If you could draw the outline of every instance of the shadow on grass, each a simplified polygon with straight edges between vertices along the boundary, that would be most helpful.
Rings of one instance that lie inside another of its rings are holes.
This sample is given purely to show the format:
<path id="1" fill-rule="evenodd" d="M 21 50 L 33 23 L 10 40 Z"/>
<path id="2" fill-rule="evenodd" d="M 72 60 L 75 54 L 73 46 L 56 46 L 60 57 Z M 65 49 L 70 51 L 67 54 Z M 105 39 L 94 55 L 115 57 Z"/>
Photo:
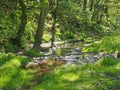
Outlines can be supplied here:
<path id="1" fill-rule="evenodd" d="M 10 53 L 11 54 L 7 54 L 3 53 L 1 54 L 0 55 L 0 66 L 4 65 L 5 63 L 10 61 L 13 57 L 14 55 Z"/>
<path id="2" fill-rule="evenodd" d="M 69 66 L 65 67 L 63 66 L 55 69 L 55 70 L 48 74 L 43 77 L 42 82 L 41 84 L 37 85 L 33 88 L 30 90 L 119 90 L 120 88 L 120 68 L 118 69 L 115 67 L 117 66 L 105 67 L 101 65 L 87 65 L 81 66 L 75 65 L 73 66 Z"/>
<path id="3" fill-rule="evenodd" d="M 38 57 L 45 56 L 44 53 L 40 53 L 39 51 L 32 49 L 30 50 L 26 50 L 24 53 L 24 55 L 31 57 Z"/>
<path id="4" fill-rule="evenodd" d="M 10 58 L 6 56 L 7 60 L 5 63 L 1 63 L 3 64 L 0 66 L 0 88 L 3 88 L 5 90 L 21 90 L 21 89 L 29 84 L 29 80 L 32 78 L 33 72 L 32 70 L 26 70 L 21 67 L 23 67 L 25 63 L 29 61 L 29 59 L 24 58 L 20 56 L 14 56 L 11 58 Z"/>

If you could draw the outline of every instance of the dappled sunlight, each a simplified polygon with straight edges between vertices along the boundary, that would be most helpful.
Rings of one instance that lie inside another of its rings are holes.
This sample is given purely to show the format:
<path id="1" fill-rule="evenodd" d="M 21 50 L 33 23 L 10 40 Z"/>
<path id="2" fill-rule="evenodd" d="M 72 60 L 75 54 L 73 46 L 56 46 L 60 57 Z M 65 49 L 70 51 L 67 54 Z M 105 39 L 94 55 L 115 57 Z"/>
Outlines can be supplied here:
<path id="1" fill-rule="evenodd" d="M 44 78 L 43 76 L 43 83 L 38 86 L 40 87 L 36 86 L 37 89 L 32 89 L 35 90 L 40 90 L 41 88 L 46 90 L 50 89 L 48 90 L 102 90 L 103 87 L 106 90 L 107 90 L 107 88 L 118 88 L 119 83 L 120 83 L 119 81 L 117 85 L 116 85 L 117 87 L 115 87 L 116 81 L 115 83 L 116 78 L 119 78 L 120 72 L 112 66 L 113 67 L 107 67 L 101 66 L 97 64 L 93 66 L 91 65 L 85 65 L 80 67 L 76 65 L 72 66 L 65 66 L 67 67 L 63 69 L 62 70 L 63 66 L 61 68 L 57 68 L 49 74 L 44 76 L 46 77 Z M 119 89 L 115 89 L 117 90 Z"/>
<path id="2" fill-rule="evenodd" d="M 89 82 L 86 82 L 82 83 L 76 84 L 76 87 L 75 88 L 79 90 L 94 90 L 94 86 L 90 83 Z"/>
<path id="3" fill-rule="evenodd" d="M 115 68 L 120 70 L 120 63 L 118 63 Z"/>
<path id="4" fill-rule="evenodd" d="M 0 88 L 4 86 L 5 86 L 6 83 L 10 80 L 11 80 L 11 77 L 5 75 L 3 76 L 0 75 Z"/>
<path id="5" fill-rule="evenodd" d="M 120 22 L 119 0 L 0 0 L 0 90 L 120 90 Z"/>
<path id="6" fill-rule="evenodd" d="M 71 48 L 69 47 L 65 47 L 67 48 L 62 48 L 58 49 L 55 51 L 55 55 L 59 55 L 57 56 L 63 55 L 70 52 L 71 50 Z"/>
<path id="7" fill-rule="evenodd" d="M 0 54 L 0 66 L 1 66 L 8 62 L 12 59 L 13 59 L 14 54 L 11 53 L 7 54 L 4 53 Z"/>
<path id="8" fill-rule="evenodd" d="M 92 43 L 89 45 L 83 48 L 82 49 L 83 52 L 98 52 L 100 43 L 102 41 L 94 41 L 96 42 Z"/>
<path id="9" fill-rule="evenodd" d="M 79 79 L 79 75 L 73 74 L 75 73 L 67 73 L 63 75 L 62 74 L 61 79 L 69 81 L 74 81 L 78 79 Z"/>
<path id="10" fill-rule="evenodd" d="M 94 64 L 88 64 L 81 66 L 73 64 L 74 65 L 62 65 L 53 69 L 51 72 L 44 74 L 45 75 L 41 78 L 41 77 L 35 77 L 41 79 L 38 80 L 40 83 L 34 85 L 34 87 L 31 87 L 31 90 L 97 90 L 95 89 L 101 90 L 102 86 L 104 89 L 111 88 L 115 88 L 115 84 L 118 88 L 120 82 L 118 80 L 118 84 L 116 85 L 116 80 L 120 78 L 119 76 L 120 74 L 119 69 L 119 65 L 120 67 L 118 60 L 114 61 L 115 59 L 106 57 L 108 58 L 106 58 L 102 59 L 98 62 L 93 65 Z M 13 56 L 15 57 L 9 60 L 0 67 L 0 72 L 3 72 L 1 73 L 0 74 L 0 87 L 5 87 L 7 90 L 8 88 L 15 89 L 21 89 L 22 87 L 26 87 L 27 85 L 31 85 L 30 82 L 31 84 L 30 80 L 34 77 L 33 76 L 34 71 L 30 69 L 26 70 L 21 68 L 22 62 L 26 63 L 28 60 L 19 56 Z M 48 62 L 50 63 L 47 65 L 51 66 L 53 61 Z M 106 61 L 101 63 L 101 60 L 108 60 Z M 110 61 L 108 64 L 107 62 L 110 60 Z M 111 62 L 114 62 L 112 65 Z M 35 81 L 37 82 L 37 79 Z M 110 85 L 112 86 L 109 86 Z"/>
<path id="11" fill-rule="evenodd" d="M 21 67 L 22 63 L 20 62 L 24 61 L 25 63 L 25 59 L 22 57 L 18 56 L 14 56 L 12 55 L 12 58 L 8 58 L 11 57 L 10 55 L 8 56 L 7 54 L 6 57 L 8 60 L 6 61 L 5 62 L 1 67 L 0 65 L 0 88 L 4 88 L 3 87 L 8 90 L 9 89 L 21 89 L 21 87 L 26 86 L 31 78 L 32 78 L 32 73 L 34 73 L 30 70 L 23 70 Z M 4 58 L 0 58 L 3 59 L 4 61 Z"/>
<path id="12" fill-rule="evenodd" d="M 7 62 L 14 67 L 19 67 L 21 65 L 20 60 L 15 58 L 16 59 L 12 59 L 11 62 Z"/>
<path id="13" fill-rule="evenodd" d="M 20 89 L 21 89 L 21 85 L 22 87 L 27 85 L 29 81 L 32 76 L 33 75 L 29 75 L 28 72 L 27 72 L 24 70 L 18 69 L 20 70 L 15 71 L 17 72 L 15 73 L 10 76 L 8 76 L 12 78 L 10 80 L 6 82 L 4 86 L 9 89 L 10 88 L 12 88 L 15 89 L 13 88 L 18 89 L 16 88 Z M 13 78 L 14 78 L 14 79 L 13 80 Z M 12 86 L 14 87 L 11 87 Z"/>

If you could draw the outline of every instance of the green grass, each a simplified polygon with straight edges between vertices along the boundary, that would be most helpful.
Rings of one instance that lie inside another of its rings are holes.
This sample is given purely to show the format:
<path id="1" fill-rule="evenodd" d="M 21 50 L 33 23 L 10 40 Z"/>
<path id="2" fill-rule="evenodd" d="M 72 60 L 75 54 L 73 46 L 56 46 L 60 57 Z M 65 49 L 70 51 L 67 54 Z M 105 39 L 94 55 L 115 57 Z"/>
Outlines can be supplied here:
<path id="1" fill-rule="evenodd" d="M 99 62 L 102 66 L 107 66 L 107 67 L 116 65 L 117 63 L 118 65 L 119 59 L 114 58 L 110 57 L 103 57 L 105 58 L 101 58 Z"/>
<path id="2" fill-rule="evenodd" d="M 120 51 L 120 36 L 106 36 L 104 37 L 99 41 L 93 43 L 88 47 L 83 48 L 83 52 L 101 52 L 99 51 L 106 52 L 115 52 Z"/>
<path id="3" fill-rule="evenodd" d="M 26 55 L 32 57 L 39 57 L 44 56 L 44 54 L 37 51 L 33 49 L 29 50 L 27 50 L 23 53 Z"/>
<path id="4" fill-rule="evenodd" d="M 55 55 L 60 56 L 61 55 L 65 55 L 65 54 L 70 52 L 71 50 L 71 48 L 59 48 L 61 49 L 57 49 L 55 52 Z"/>
<path id="5" fill-rule="evenodd" d="M 29 90 L 119 90 L 120 88 L 120 60 L 118 59 L 113 58 L 109 57 L 102 58 L 97 62 L 93 64 L 89 64 L 81 66 L 79 65 L 74 65 L 60 66 L 53 69 L 55 70 L 53 70 L 47 74 L 46 74 L 42 77 L 33 77 L 33 75 L 34 71 L 29 69 L 30 70 L 26 70 L 25 67 L 26 63 L 30 61 L 30 59 L 28 58 L 24 58 L 20 56 L 16 56 L 10 53 L 8 54 L 2 53 L 4 54 L 0 54 L 0 89 L 11 90 L 26 90 L 26 87 L 30 87 Z M 29 86 L 31 85 L 32 81 L 30 80 L 34 80 L 36 82 L 41 82 L 33 86 Z"/>
<path id="6" fill-rule="evenodd" d="M 85 52 L 99 52 L 99 49 L 100 41 L 98 41 L 93 43 L 90 45 L 90 46 L 82 48 L 82 51 Z"/>
<path id="7" fill-rule="evenodd" d="M 6 90 L 20 90 L 24 87 L 26 87 L 29 83 L 29 82 L 32 77 L 32 75 L 33 71 L 31 70 L 25 70 L 24 68 L 27 62 L 31 60 L 30 59 L 21 57 L 22 56 L 16 56 L 12 54 L 7 54 L 3 53 L 5 54 L 0 54 L 0 88 L 2 88 Z"/>
<path id="8" fill-rule="evenodd" d="M 118 62 L 113 65 L 108 65 L 104 66 L 104 64 L 100 62 L 101 60 L 95 64 L 90 64 L 82 66 L 76 65 L 69 65 L 65 67 L 65 66 L 58 67 L 53 70 L 53 71 L 46 75 L 42 78 L 42 83 L 38 85 L 37 85 L 33 88 L 30 90 L 119 90 L 120 88 L 120 62 Z"/>

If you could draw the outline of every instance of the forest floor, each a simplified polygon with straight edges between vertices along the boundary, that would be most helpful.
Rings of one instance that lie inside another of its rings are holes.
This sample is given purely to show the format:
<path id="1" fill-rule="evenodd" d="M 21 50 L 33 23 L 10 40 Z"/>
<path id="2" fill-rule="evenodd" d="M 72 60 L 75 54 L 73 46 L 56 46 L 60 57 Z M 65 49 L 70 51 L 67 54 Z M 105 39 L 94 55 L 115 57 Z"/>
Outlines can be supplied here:
<path id="1" fill-rule="evenodd" d="M 107 66 L 109 67 L 99 66 L 100 62 L 104 61 L 106 59 L 117 59 L 115 54 L 110 53 L 98 52 L 84 52 L 82 49 L 85 47 L 91 46 L 90 45 L 89 43 L 85 44 L 81 43 L 74 43 L 76 44 L 72 44 L 60 46 L 55 49 L 53 48 L 52 52 L 47 52 L 46 56 L 40 57 L 33 57 L 33 61 L 29 62 L 27 65 L 28 68 L 38 68 L 40 67 L 37 72 L 37 77 L 39 77 L 43 76 L 41 80 L 39 81 L 43 83 L 34 83 L 35 88 L 30 89 L 33 90 L 104 90 L 119 90 L 120 87 L 117 86 L 120 85 L 120 83 L 118 80 L 120 80 L 120 71 L 117 76 L 115 75 L 114 77 L 114 74 L 116 74 L 117 69 L 115 69 L 114 65 L 111 67 Z M 118 85 L 114 87 L 114 85 L 110 87 L 106 87 L 107 83 L 108 85 L 109 83 L 112 85 L 112 83 L 117 83 Z M 114 69 L 114 70 L 110 72 L 108 68 L 110 68 L 110 71 L 113 67 Z M 107 71 L 110 75 L 106 75 Z M 48 44 L 43 44 L 48 46 L 50 45 Z M 112 78 L 112 80 L 108 80 Z M 85 68 L 82 70 L 80 69 Z M 57 65 L 57 69 L 56 67 Z M 98 86 L 97 84 L 98 82 Z M 72 88 L 71 86 L 72 84 Z M 117 82 L 116 80 L 117 79 Z M 86 85 L 87 84 L 89 85 Z"/>
<path id="2" fill-rule="evenodd" d="M 17 55 L 16 56 L 12 54 L 4 54 L 0 56 L 0 82 L 0 86 L 1 90 L 120 90 L 120 61 L 116 56 L 116 55 L 111 53 L 97 52 L 86 52 L 83 48 L 90 46 L 90 43 L 78 43 L 70 44 L 72 43 L 66 44 L 62 44 L 59 46 L 57 42 L 57 47 L 54 47 L 48 51 L 40 52 L 32 50 L 28 50 L 21 53 L 17 53 Z M 50 43 L 46 44 L 43 44 L 44 47 L 49 47 Z"/>

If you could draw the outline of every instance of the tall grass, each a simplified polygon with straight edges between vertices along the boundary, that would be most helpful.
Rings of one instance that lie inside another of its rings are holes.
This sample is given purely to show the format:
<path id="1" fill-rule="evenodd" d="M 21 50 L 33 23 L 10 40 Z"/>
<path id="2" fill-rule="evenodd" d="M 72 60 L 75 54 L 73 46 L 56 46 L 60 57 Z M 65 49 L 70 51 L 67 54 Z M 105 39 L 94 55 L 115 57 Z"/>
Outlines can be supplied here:
<path id="1" fill-rule="evenodd" d="M 42 83 L 38 85 L 37 85 L 30 90 L 119 90 L 120 86 L 120 68 L 115 68 L 120 66 L 119 64 L 120 64 L 119 62 L 113 64 L 115 65 L 110 65 L 112 64 L 108 62 L 108 64 L 105 63 L 107 62 L 102 62 L 104 60 L 100 60 L 102 61 L 100 62 L 95 63 L 94 65 L 90 64 L 82 66 L 76 65 L 71 65 L 58 67 L 53 70 L 53 71 L 48 74 L 45 75 L 42 79 Z M 115 61 L 112 59 L 111 59 L 111 62 Z"/>
<path id="2" fill-rule="evenodd" d="M 90 52 L 97 52 L 101 51 L 106 52 L 115 52 L 120 51 L 120 36 L 107 36 L 105 37 L 101 40 L 92 44 L 88 47 L 84 48 L 83 51 Z"/>
<path id="3" fill-rule="evenodd" d="M 8 53 L 10 54 L 8 54 L 2 53 L 4 54 L 0 54 L 0 88 L 7 90 L 21 90 L 21 89 L 29 84 L 29 81 L 32 77 L 32 71 L 30 70 L 26 70 L 24 69 L 25 65 L 29 60 L 30 62 L 30 59 L 24 58 L 20 56 L 16 56 L 12 54 Z"/>

